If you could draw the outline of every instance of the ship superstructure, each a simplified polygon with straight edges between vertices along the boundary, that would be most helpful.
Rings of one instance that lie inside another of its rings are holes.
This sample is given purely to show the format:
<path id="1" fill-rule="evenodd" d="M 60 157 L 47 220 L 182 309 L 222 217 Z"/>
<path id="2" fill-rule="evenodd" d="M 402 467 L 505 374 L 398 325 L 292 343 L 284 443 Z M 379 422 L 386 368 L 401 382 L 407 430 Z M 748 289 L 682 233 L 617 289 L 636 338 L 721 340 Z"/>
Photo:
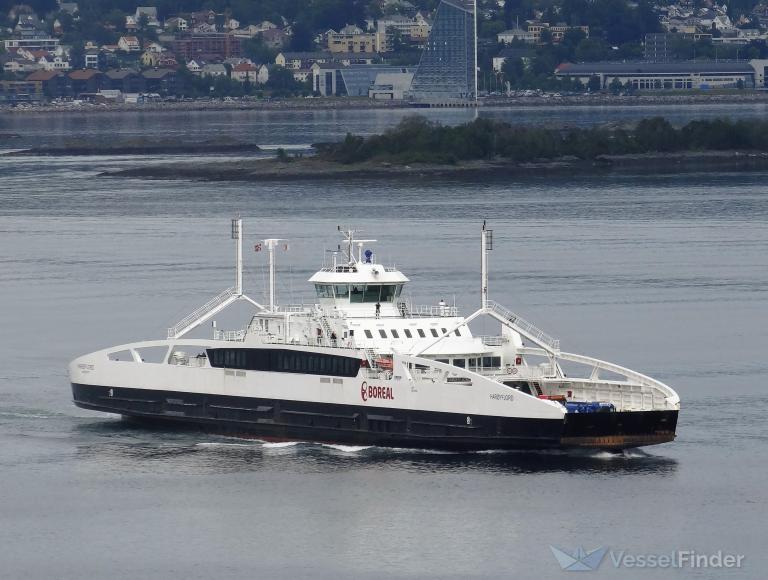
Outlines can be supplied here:
<path id="1" fill-rule="evenodd" d="M 680 401 L 676 393 L 661 382 L 615 364 L 561 350 L 559 341 L 488 297 L 488 258 L 493 246 L 492 231 L 482 225 L 480 308 L 467 317 L 441 299 L 430 305 L 414 305 L 403 298 L 408 278 L 395 267 L 382 265 L 371 248 L 375 240 L 357 239 L 355 230 L 340 230 L 344 241 L 330 261 L 309 279 L 316 297 L 311 305 L 277 305 L 274 254 L 282 240 L 266 239 L 257 246 L 269 254 L 269 297 L 264 305 L 244 295 L 242 283 L 242 222 L 238 217 L 231 226 L 236 250 L 236 283 L 168 330 L 167 339 L 122 345 L 80 357 L 71 363 L 70 372 L 75 403 L 82 407 L 136 417 L 181 422 L 268 439 L 316 441 L 353 444 L 460 449 L 590 447 L 616 449 L 673 441 Z M 184 337 L 235 301 L 246 300 L 257 310 L 242 328 L 233 330 L 214 329 L 212 339 L 190 339 Z M 485 315 L 500 323 L 498 336 L 475 336 L 469 327 L 473 320 Z M 160 352 L 151 363 L 143 351 Z"/>

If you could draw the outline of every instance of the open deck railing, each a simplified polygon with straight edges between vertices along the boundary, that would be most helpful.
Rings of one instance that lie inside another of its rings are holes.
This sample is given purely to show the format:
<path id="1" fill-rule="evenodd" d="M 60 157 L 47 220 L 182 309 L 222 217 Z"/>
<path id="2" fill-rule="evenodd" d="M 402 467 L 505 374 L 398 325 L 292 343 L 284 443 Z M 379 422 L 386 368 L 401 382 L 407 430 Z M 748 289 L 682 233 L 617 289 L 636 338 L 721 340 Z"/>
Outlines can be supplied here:
<path id="1" fill-rule="evenodd" d="M 560 341 L 552 337 L 528 321 L 497 303 L 489 300 L 487 303 L 488 312 L 508 322 L 523 334 L 536 342 L 542 347 L 546 347 L 552 352 L 556 353 L 560 351 Z"/>
<path id="2" fill-rule="evenodd" d="M 168 329 L 168 338 L 174 338 L 187 327 L 204 316 L 212 310 L 216 308 L 231 298 L 237 295 L 235 287 L 230 287 L 219 294 L 181 320 L 174 326 Z"/>

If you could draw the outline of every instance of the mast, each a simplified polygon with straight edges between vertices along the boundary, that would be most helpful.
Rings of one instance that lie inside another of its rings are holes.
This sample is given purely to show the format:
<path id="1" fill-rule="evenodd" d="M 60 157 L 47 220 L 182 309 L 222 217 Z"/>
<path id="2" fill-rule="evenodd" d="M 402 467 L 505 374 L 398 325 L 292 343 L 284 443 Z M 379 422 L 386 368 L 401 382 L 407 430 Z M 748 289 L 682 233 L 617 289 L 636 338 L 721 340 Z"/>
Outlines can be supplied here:
<path id="1" fill-rule="evenodd" d="M 488 298 L 488 252 L 493 249 L 492 238 L 493 231 L 486 228 L 486 223 L 484 219 L 481 231 L 481 309 L 487 308 Z"/>
<path id="2" fill-rule="evenodd" d="M 242 282 L 243 274 L 242 239 L 242 220 L 239 215 L 238 217 L 232 219 L 232 237 L 235 241 L 236 253 L 236 269 L 235 292 L 236 296 L 241 296 L 243 293 L 243 286 Z"/>
<path id="3" fill-rule="evenodd" d="M 474 14 L 473 18 L 474 20 L 473 24 L 474 30 L 473 38 L 474 48 L 474 98 L 476 104 L 478 100 L 478 59 L 477 50 L 478 46 L 477 35 L 477 0 L 474 0 Z"/>

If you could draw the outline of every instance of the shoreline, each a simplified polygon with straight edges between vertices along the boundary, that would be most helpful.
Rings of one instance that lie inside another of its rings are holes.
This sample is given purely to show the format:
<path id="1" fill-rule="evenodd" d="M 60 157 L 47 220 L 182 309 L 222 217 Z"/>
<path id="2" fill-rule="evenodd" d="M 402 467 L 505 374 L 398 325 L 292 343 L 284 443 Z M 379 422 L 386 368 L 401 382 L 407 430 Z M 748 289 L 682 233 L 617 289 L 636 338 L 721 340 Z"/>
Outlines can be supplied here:
<path id="1" fill-rule="evenodd" d="M 768 171 L 768 152 L 754 151 L 690 151 L 686 152 L 601 156 L 593 160 L 568 159 L 564 158 L 525 163 L 515 163 L 503 160 L 468 161 L 453 165 L 443 164 L 400 164 L 372 161 L 347 165 L 314 158 L 295 159 L 288 162 L 281 162 L 274 159 L 222 162 L 214 164 L 164 164 L 103 172 L 99 177 L 121 177 L 160 180 L 184 180 L 208 182 L 329 180 L 343 178 L 402 180 L 429 177 L 441 177 L 461 179 L 494 178 L 513 176 L 539 175 L 543 172 L 566 175 L 575 173 L 588 174 L 618 171 L 629 172 L 641 170 L 662 173 L 735 170 L 748 171 Z"/>
<path id="2" fill-rule="evenodd" d="M 379 101 L 362 97 L 321 97 L 312 99 L 302 98 L 234 101 L 230 102 L 218 101 L 170 102 L 136 104 L 84 104 L 79 106 L 67 105 L 16 106 L 0 105 L 0 112 L 14 115 L 47 114 L 163 113 L 174 112 L 243 111 L 284 111 L 409 109 L 420 110 L 452 108 L 457 109 L 475 109 L 475 104 L 455 106 L 431 106 L 403 101 Z M 533 96 L 521 97 L 493 97 L 480 99 L 477 109 L 566 107 L 571 108 L 595 107 L 658 106 L 718 105 L 737 104 L 768 104 L 768 92 L 710 94 L 706 93 L 678 95 L 673 94 L 655 95 L 646 94 L 629 96 L 613 95 L 581 95 L 554 97 Z"/>

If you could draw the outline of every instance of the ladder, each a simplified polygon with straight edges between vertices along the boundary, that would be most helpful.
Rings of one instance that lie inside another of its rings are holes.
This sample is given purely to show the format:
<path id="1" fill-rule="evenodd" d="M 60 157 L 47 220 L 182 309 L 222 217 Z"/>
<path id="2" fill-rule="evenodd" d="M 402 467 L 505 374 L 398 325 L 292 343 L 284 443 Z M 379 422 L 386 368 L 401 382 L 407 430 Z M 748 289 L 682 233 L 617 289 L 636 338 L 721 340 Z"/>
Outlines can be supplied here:
<path id="1" fill-rule="evenodd" d="M 552 337 L 528 321 L 502 306 L 494 301 L 487 300 L 487 313 L 525 337 L 539 345 L 551 354 L 556 355 L 560 353 L 560 341 Z"/>

